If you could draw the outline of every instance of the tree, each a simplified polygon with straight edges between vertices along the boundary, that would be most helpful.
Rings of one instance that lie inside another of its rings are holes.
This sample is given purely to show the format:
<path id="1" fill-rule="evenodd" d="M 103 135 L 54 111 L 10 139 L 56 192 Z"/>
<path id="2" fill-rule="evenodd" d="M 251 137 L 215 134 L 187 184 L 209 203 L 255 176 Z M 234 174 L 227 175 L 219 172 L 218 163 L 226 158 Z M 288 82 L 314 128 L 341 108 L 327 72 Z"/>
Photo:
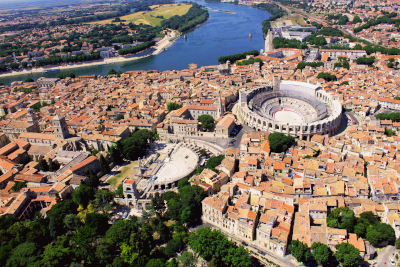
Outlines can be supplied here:
<path id="1" fill-rule="evenodd" d="M 218 230 L 211 230 L 210 227 L 204 227 L 190 233 L 189 240 L 189 245 L 193 250 L 210 263 L 209 266 L 236 266 L 251 267 L 251 259 L 248 251 L 241 246 L 239 247 L 233 242 L 227 239 L 227 237 Z M 211 261 L 214 263 L 209 262 Z"/>
<path id="2" fill-rule="evenodd" d="M 178 189 L 183 188 L 185 186 L 190 185 L 189 180 L 188 182 L 188 178 L 183 178 L 185 179 L 182 179 L 179 181 L 177 187 L 178 185 Z"/>
<path id="3" fill-rule="evenodd" d="M 161 259 L 151 259 L 146 265 L 145 267 L 162 267 L 166 266 L 163 260 Z"/>
<path id="4" fill-rule="evenodd" d="M 95 196 L 95 202 L 97 205 L 98 206 L 102 206 L 107 205 L 113 201 L 115 196 L 115 193 L 111 191 L 107 190 L 98 190 Z"/>
<path id="5" fill-rule="evenodd" d="M 366 238 L 371 244 L 380 244 L 386 241 L 392 244 L 395 240 L 395 233 L 393 228 L 389 225 L 385 223 L 380 223 L 380 222 L 374 225 L 370 225 L 367 229 Z"/>
<path id="6" fill-rule="evenodd" d="M 214 127 L 215 123 L 214 118 L 210 115 L 205 114 L 198 117 L 198 121 L 201 123 L 201 127 L 203 131 L 211 131 Z"/>
<path id="7" fill-rule="evenodd" d="M 163 197 L 158 193 L 160 192 L 156 192 L 152 198 L 151 199 L 151 208 L 159 218 L 161 217 L 165 210 L 165 205 Z"/>
<path id="8" fill-rule="evenodd" d="M 328 246 L 324 244 L 319 242 L 316 242 L 311 245 L 312 253 L 315 259 L 320 265 L 324 265 L 328 262 L 332 252 L 331 251 Z"/>
<path id="9" fill-rule="evenodd" d="M 372 212 L 370 211 L 366 211 L 368 212 L 364 212 L 360 214 L 360 218 L 363 219 L 367 220 L 369 224 L 371 224 L 372 225 L 377 223 L 380 222 L 380 218 Z"/>
<path id="10" fill-rule="evenodd" d="M 93 229 L 95 234 L 100 235 L 104 235 L 104 233 L 108 230 L 109 226 L 108 221 L 108 215 L 103 213 L 104 214 L 102 214 L 94 212 L 93 213 L 89 213 L 86 215 L 85 222 L 85 227 L 87 227 Z"/>
<path id="11" fill-rule="evenodd" d="M 124 119 L 124 115 L 123 114 L 119 114 L 116 118 L 117 121 L 120 120 Z"/>
<path id="12" fill-rule="evenodd" d="M 109 153 L 110 159 L 114 164 L 118 164 L 118 163 L 122 162 L 123 158 L 122 152 L 119 147 L 122 145 L 113 145 L 110 149 Z M 119 141 L 118 144 L 121 144 Z"/>
<path id="13" fill-rule="evenodd" d="M 40 160 L 39 158 L 38 165 L 39 170 L 45 171 L 49 171 L 49 167 L 46 160 L 42 158 Z"/>
<path id="14" fill-rule="evenodd" d="M 293 256 L 298 260 L 296 261 L 302 262 L 304 263 L 308 261 L 309 257 L 309 250 L 307 245 L 298 240 L 292 240 L 291 244 L 289 246 L 292 256 Z"/>
<path id="15" fill-rule="evenodd" d="M 373 57 L 364 57 L 366 56 L 357 58 L 356 63 L 358 64 L 371 66 L 375 61 L 375 57 L 371 56 Z"/>
<path id="16" fill-rule="evenodd" d="M 15 70 L 19 68 L 19 64 L 17 63 L 13 63 L 15 62 L 11 63 L 10 62 L 9 66 L 11 70 Z"/>
<path id="17" fill-rule="evenodd" d="M 55 244 L 48 244 L 48 245 L 44 247 L 43 257 L 41 261 L 41 266 L 45 266 L 49 267 L 56 266 L 62 266 L 67 264 L 71 262 L 72 256 L 72 252 L 69 246 L 68 245 L 69 241 L 67 237 L 65 236 L 60 236 Z"/>
<path id="18" fill-rule="evenodd" d="M 184 251 L 181 256 L 178 257 L 179 263 L 180 261 L 180 266 L 185 267 L 192 267 L 196 266 L 197 261 L 193 254 L 191 252 L 185 251 Z"/>
<path id="19" fill-rule="evenodd" d="M 278 153 L 285 152 L 295 143 L 295 139 L 291 136 L 280 133 L 276 132 L 278 133 L 273 133 L 268 136 L 269 143 L 271 151 L 274 152 Z"/>
<path id="20" fill-rule="evenodd" d="M 74 78 L 76 77 L 74 73 L 64 73 L 66 74 L 61 73 L 57 75 L 57 78 L 62 79 L 66 79 L 67 77 Z"/>
<path id="21" fill-rule="evenodd" d="M 34 243 L 30 242 L 26 242 L 19 245 L 13 250 L 10 257 L 7 261 L 6 266 L 8 267 L 27 266 L 34 263 L 35 262 L 41 258 L 38 256 L 40 253 L 40 248 Z"/>
<path id="22" fill-rule="evenodd" d="M 172 260 L 167 262 L 166 265 L 166 267 L 179 267 L 177 259 L 173 258 Z"/>
<path id="23" fill-rule="evenodd" d="M 49 159 L 49 171 L 54 172 L 56 171 L 60 168 L 60 164 L 56 161 L 52 161 L 54 160 Z"/>
<path id="24" fill-rule="evenodd" d="M 150 142 L 154 140 L 154 132 L 150 131 L 146 129 L 142 129 L 144 130 L 139 130 L 133 133 L 130 137 L 126 138 L 122 141 L 123 151 L 123 153 L 125 157 L 130 159 L 131 160 L 135 160 L 143 154 L 146 148 L 147 149 L 148 147 Z"/>
<path id="25" fill-rule="evenodd" d="M 108 163 L 102 154 L 101 156 L 100 154 L 100 164 L 101 170 L 102 170 L 104 174 L 108 174 L 110 172 L 110 168 Z"/>
<path id="26" fill-rule="evenodd" d="M 122 198 L 124 197 L 123 190 L 123 185 L 121 184 L 117 187 L 116 194 L 118 197 L 122 197 Z"/>
<path id="27" fill-rule="evenodd" d="M 100 182 L 98 177 L 97 176 L 90 167 L 87 167 L 84 173 L 85 175 L 89 180 L 87 184 L 89 186 L 93 188 L 97 188 L 98 187 Z"/>
<path id="28" fill-rule="evenodd" d="M 360 17 L 358 16 L 354 16 L 352 23 L 355 24 L 363 22 L 362 21 Z"/>
<path id="29" fill-rule="evenodd" d="M 27 83 L 34 82 L 34 80 L 30 77 L 29 77 L 25 79 L 26 84 Z"/>
<path id="30" fill-rule="evenodd" d="M 69 214 L 65 216 L 64 221 L 65 227 L 70 230 L 75 230 L 79 228 L 82 224 L 82 223 L 79 218 L 76 214 Z"/>
<path id="31" fill-rule="evenodd" d="M 51 236 L 54 238 L 59 235 L 65 232 L 64 219 L 68 214 L 76 214 L 78 206 L 74 201 L 70 199 L 67 199 L 63 201 L 55 204 L 48 213 L 48 217 L 50 221 L 49 225 L 50 231 Z"/>
<path id="32" fill-rule="evenodd" d="M 172 238 L 174 239 L 170 239 L 167 243 L 167 245 L 165 251 L 165 252 L 168 257 L 172 257 L 175 256 L 176 253 L 181 251 L 183 249 L 184 245 L 184 243 L 179 239 L 178 239 Z"/>
<path id="33" fill-rule="evenodd" d="M 396 249 L 400 249 L 400 238 L 398 239 L 397 239 L 395 243 Z"/>
<path id="34" fill-rule="evenodd" d="M 94 197 L 95 193 L 93 188 L 89 186 L 84 183 L 82 183 L 73 191 L 72 195 L 73 201 L 85 208 L 88 205 L 89 201 L 94 199 Z"/>
<path id="35" fill-rule="evenodd" d="M 99 266 L 110 266 L 114 258 L 115 248 L 111 241 L 105 238 L 101 238 L 103 239 L 100 239 L 99 243 L 96 247 L 95 255 L 98 262 L 99 262 Z"/>
<path id="36" fill-rule="evenodd" d="M 107 73 L 108 77 L 110 75 L 116 75 L 119 73 L 114 69 L 110 69 Z"/>
<path id="37" fill-rule="evenodd" d="M 24 62 L 21 62 L 22 69 L 23 68 L 27 68 L 28 64 L 25 60 Z"/>
<path id="38" fill-rule="evenodd" d="M 206 163 L 206 168 L 210 169 L 215 170 L 216 167 L 221 164 L 222 161 L 225 157 L 225 155 L 221 155 L 223 154 L 216 156 L 215 156 L 208 159 Z"/>
<path id="39" fill-rule="evenodd" d="M 360 256 L 360 251 L 352 245 L 348 243 L 340 243 L 342 244 L 337 244 L 335 247 L 337 251 L 334 255 L 338 261 L 342 264 L 343 267 L 348 267 L 353 266 L 356 262 L 357 264 L 358 259 Z"/>
<path id="40" fill-rule="evenodd" d="M 11 190 L 14 192 L 18 192 L 23 188 L 27 187 L 27 182 L 23 182 L 15 181 L 13 187 L 12 185 Z"/>
<path id="41" fill-rule="evenodd" d="M 332 81 L 336 81 L 337 79 L 336 75 L 330 74 L 331 73 L 320 72 L 317 76 L 318 79 L 323 79 L 328 82 Z"/>
<path id="42" fill-rule="evenodd" d="M 182 107 L 182 105 L 174 102 L 172 102 L 168 104 L 167 107 L 167 108 L 169 112 L 175 110 L 176 110 Z"/>
<path id="43" fill-rule="evenodd" d="M 128 242 L 131 234 L 133 231 L 137 231 L 137 219 L 134 215 L 130 220 L 120 220 L 114 223 L 107 231 L 105 235 L 106 239 L 108 239 L 113 245 L 117 245 Z"/>
<path id="44" fill-rule="evenodd" d="M 355 219 L 354 212 L 348 208 L 346 207 L 341 207 L 339 208 L 333 209 L 327 218 L 327 225 L 332 228 L 336 228 L 345 229 L 349 232 L 354 232 Z"/>

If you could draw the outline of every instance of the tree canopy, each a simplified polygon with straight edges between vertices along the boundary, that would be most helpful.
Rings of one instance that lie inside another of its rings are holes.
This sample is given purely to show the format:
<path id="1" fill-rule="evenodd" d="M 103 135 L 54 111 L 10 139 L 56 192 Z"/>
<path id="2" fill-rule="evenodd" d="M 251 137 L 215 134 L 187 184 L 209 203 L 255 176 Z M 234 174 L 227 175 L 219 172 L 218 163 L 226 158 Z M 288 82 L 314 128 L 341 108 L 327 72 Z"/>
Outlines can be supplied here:
<path id="1" fill-rule="evenodd" d="M 337 251 L 334 255 L 339 262 L 340 262 L 343 267 L 348 267 L 353 266 L 356 262 L 357 264 L 358 259 L 360 256 L 360 251 L 352 245 L 348 243 L 340 243 L 342 244 L 337 244 L 335 247 Z"/>
<path id="2" fill-rule="evenodd" d="M 284 133 L 280 133 L 276 132 L 278 133 L 271 133 L 268 137 L 270 148 L 272 152 L 280 153 L 281 152 L 285 152 L 295 143 L 295 139 L 292 136 L 283 134 Z"/>
<path id="3" fill-rule="evenodd" d="M 214 118 L 210 115 L 204 114 L 200 116 L 199 115 L 198 120 L 201 124 L 201 128 L 205 131 L 211 131 L 214 127 L 215 123 Z"/>
<path id="4" fill-rule="evenodd" d="M 298 240 L 292 240 L 290 246 L 289 244 L 289 249 L 291 252 L 292 256 L 296 258 L 298 260 L 296 261 L 302 262 L 304 263 L 308 261 L 310 256 L 309 254 L 309 250 L 307 244 L 305 244 Z"/>
<path id="5" fill-rule="evenodd" d="M 189 237 L 189 244 L 192 249 L 202 257 L 208 261 L 212 262 L 214 266 L 233 266 L 250 267 L 251 263 L 250 256 L 247 250 L 242 246 L 237 247 L 235 243 L 227 239 L 227 237 L 218 230 L 212 230 L 208 227 L 203 227 L 191 233 Z"/>
<path id="6" fill-rule="evenodd" d="M 154 136 L 155 136 L 154 132 L 150 131 L 146 129 L 142 129 L 144 130 L 139 130 L 133 133 L 127 138 L 125 138 L 122 142 L 123 155 L 127 158 L 131 160 L 135 160 L 139 157 L 144 153 L 145 149 L 149 147 L 149 143 L 154 140 Z"/>
<path id="7" fill-rule="evenodd" d="M 380 113 L 376 115 L 376 118 L 380 120 L 392 120 L 394 122 L 399 122 L 400 120 L 400 113 L 398 112 L 393 112 L 391 113 Z"/>
<path id="8" fill-rule="evenodd" d="M 332 254 L 332 252 L 328 246 L 324 244 L 319 242 L 314 242 L 311 247 L 312 253 L 315 259 L 319 264 L 324 266 L 329 260 Z"/>
<path id="9" fill-rule="evenodd" d="M 172 102 L 168 104 L 167 107 L 167 108 L 169 112 L 175 110 L 176 110 L 182 107 L 182 105 L 180 104 L 174 103 L 176 102 Z"/>
<path id="10" fill-rule="evenodd" d="M 317 76 L 318 79 L 323 79 L 328 82 L 332 81 L 336 81 L 337 79 L 336 75 L 335 75 L 328 73 L 324 72 L 320 72 Z"/>

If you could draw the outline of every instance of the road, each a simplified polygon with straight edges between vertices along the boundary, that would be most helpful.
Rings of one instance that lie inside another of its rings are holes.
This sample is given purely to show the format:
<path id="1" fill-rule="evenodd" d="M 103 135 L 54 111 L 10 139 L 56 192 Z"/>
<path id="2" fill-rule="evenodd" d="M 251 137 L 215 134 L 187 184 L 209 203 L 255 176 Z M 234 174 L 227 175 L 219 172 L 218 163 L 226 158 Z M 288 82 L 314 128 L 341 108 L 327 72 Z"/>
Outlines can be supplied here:
<path id="1" fill-rule="evenodd" d="M 394 255 L 393 255 L 395 251 L 395 247 L 393 246 L 389 246 L 380 251 L 378 251 L 378 255 L 376 259 L 375 260 L 379 263 L 375 266 L 380 267 L 385 267 L 392 266 L 389 259 L 392 258 L 394 259 Z M 386 261 L 386 265 L 385 263 Z"/>
<path id="2" fill-rule="evenodd" d="M 360 123 L 352 111 L 346 111 L 345 114 L 349 116 L 354 122 L 355 120 L 355 124 L 357 125 L 360 124 Z"/>

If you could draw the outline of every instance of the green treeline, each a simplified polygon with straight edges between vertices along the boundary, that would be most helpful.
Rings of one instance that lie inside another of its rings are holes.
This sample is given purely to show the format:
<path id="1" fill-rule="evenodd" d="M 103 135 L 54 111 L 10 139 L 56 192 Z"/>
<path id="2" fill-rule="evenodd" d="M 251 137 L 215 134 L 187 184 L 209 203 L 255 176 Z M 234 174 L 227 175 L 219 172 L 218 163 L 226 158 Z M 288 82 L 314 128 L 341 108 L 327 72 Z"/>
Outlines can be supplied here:
<path id="1" fill-rule="evenodd" d="M 235 65 L 250 65 L 255 63 L 258 62 L 260 63 L 260 67 L 261 66 L 263 65 L 263 61 L 259 58 L 251 58 L 247 60 L 243 60 L 235 63 L 237 64 Z"/>
<path id="2" fill-rule="evenodd" d="M 57 65 L 63 63 L 72 63 L 88 61 L 97 60 L 101 59 L 100 54 L 101 53 L 95 53 L 88 55 L 84 54 L 80 54 L 75 56 L 57 57 L 57 56 L 41 59 L 35 62 L 35 67 L 39 67 L 47 65 Z"/>
<path id="3" fill-rule="evenodd" d="M 284 10 L 277 5 L 273 3 L 263 3 L 254 5 L 253 6 L 260 9 L 265 10 L 271 14 L 272 16 L 267 19 L 263 21 L 262 26 L 262 30 L 264 34 L 267 34 L 269 29 L 271 28 L 271 22 L 280 18 L 287 14 Z"/>
<path id="4" fill-rule="evenodd" d="M 320 72 L 317 77 L 318 79 L 322 79 L 321 78 L 328 82 L 332 81 L 336 81 L 337 79 L 336 75 L 330 74 L 331 73 Z"/>
<path id="5" fill-rule="evenodd" d="M 364 57 L 366 56 L 357 58 L 356 63 L 362 65 L 366 65 L 371 66 L 375 61 L 375 57 L 371 56 L 373 57 Z"/>
<path id="6" fill-rule="evenodd" d="M 196 3 L 194 3 L 187 13 L 181 16 L 176 15 L 172 17 L 161 22 L 162 27 L 166 28 L 170 28 L 182 32 L 186 31 L 202 23 L 208 19 L 209 15 L 208 10 L 205 9 L 201 6 Z"/>
<path id="7" fill-rule="evenodd" d="M 128 49 L 122 49 L 118 50 L 118 54 L 121 55 L 132 54 L 140 52 L 149 48 L 154 45 L 155 45 L 155 42 L 153 41 L 148 41 L 144 43 L 143 44 L 127 48 Z"/>
<path id="8" fill-rule="evenodd" d="M 204 228 L 199 228 L 196 232 L 192 232 L 189 237 L 189 246 L 197 253 L 206 260 L 209 261 L 209 266 L 219 266 L 223 267 L 228 266 L 235 266 L 248 267 L 252 266 L 251 258 L 248 251 L 242 246 L 237 246 L 235 242 L 231 241 L 223 234 L 218 230 L 211 230 L 210 227 L 202 227 Z"/>
<path id="9" fill-rule="evenodd" d="M 45 27 L 52 26 L 68 25 L 77 24 L 95 21 L 104 20 L 112 18 L 119 17 L 130 14 L 132 9 L 135 9 L 135 11 L 145 11 L 150 10 L 150 5 L 163 4 L 169 4 L 173 2 L 172 0 L 148 0 L 144 1 L 126 1 L 129 3 L 120 7 L 116 12 L 99 14 L 71 19 L 60 18 L 60 19 L 47 22 L 43 23 L 24 23 L 16 25 L 9 25 L 0 27 L 0 33 L 7 31 L 16 31 L 32 29 L 37 28 L 44 29 Z"/>
<path id="10" fill-rule="evenodd" d="M 349 20 L 347 16 L 346 15 L 338 14 L 328 14 L 328 20 L 337 20 L 337 24 L 340 25 L 346 25 L 346 24 Z"/>
<path id="11" fill-rule="evenodd" d="M 376 115 L 376 118 L 380 120 L 392 120 L 394 122 L 399 122 L 400 120 L 400 113 L 396 112 L 392 112 L 394 113 L 385 114 L 387 113 L 380 113 Z"/>
<path id="12" fill-rule="evenodd" d="M 317 67 L 324 66 L 324 63 L 322 62 L 302 62 L 298 63 L 298 64 L 296 68 L 299 69 L 303 69 L 307 66 L 313 67 Z"/>
<path id="13" fill-rule="evenodd" d="M 392 18 L 397 16 L 398 15 L 394 12 L 391 13 L 380 17 L 379 17 L 376 19 L 370 19 L 369 21 L 362 25 L 354 29 L 354 33 L 357 33 L 363 30 L 379 24 L 387 23 L 388 24 L 395 24 L 396 22 L 400 22 L 400 19 L 392 19 Z"/>
<path id="14" fill-rule="evenodd" d="M 247 54 L 248 55 L 258 56 L 259 55 L 259 51 L 255 50 L 251 50 L 253 51 L 248 51 L 241 54 L 235 54 L 226 56 L 222 56 L 218 58 L 218 62 L 221 63 L 225 63 L 229 60 L 232 63 L 236 62 L 237 60 L 241 60 L 246 58 Z"/>
<path id="15" fill-rule="evenodd" d="M 336 28 L 328 27 L 324 27 L 318 31 L 318 35 L 331 36 L 342 36 L 344 35 L 342 31 L 340 29 Z"/>
<path id="16" fill-rule="evenodd" d="M 307 49 L 308 47 L 306 43 L 302 43 L 301 41 L 293 39 L 289 39 L 277 37 L 276 36 L 273 40 L 273 44 L 275 49 L 282 48 L 292 48 L 303 49 Z"/>

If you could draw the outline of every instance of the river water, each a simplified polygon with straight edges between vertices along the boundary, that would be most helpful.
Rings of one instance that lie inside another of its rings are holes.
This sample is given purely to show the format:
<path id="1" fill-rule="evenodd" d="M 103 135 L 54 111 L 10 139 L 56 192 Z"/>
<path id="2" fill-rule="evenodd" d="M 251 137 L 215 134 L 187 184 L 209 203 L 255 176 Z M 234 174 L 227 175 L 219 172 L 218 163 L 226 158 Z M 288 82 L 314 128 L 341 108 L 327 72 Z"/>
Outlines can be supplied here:
<path id="1" fill-rule="evenodd" d="M 263 49 L 264 43 L 262 29 L 262 21 L 266 19 L 271 15 L 268 12 L 258 9 L 246 6 L 223 3 L 211 3 L 202 1 L 196 1 L 196 2 L 209 8 L 209 18 L 206 22 L 194 29 L 186 33 L 187 37 L 186 39 L 182 36 L 177 40 L 165 51 L 157 55 L 129 62 L 117 63 L 109 65 L 84 67 L 57 72 L 43 74 L 39 73 L 34 74 L 13 76 L 0 78 L 0 82 L 9 85 L 12 81 L 21 80 L 31 77 L 35 80 L 40 77 L 56 77 L 59 73 L 74 72 L 76 76 L 97 74 L 104 75 L 112 68 L 118 71 L 143 70 L 179 70 L 186 69 L 190 63 L 194 63 L 200 66 L 214 65 L 218 64 L 217 60 L 219 56 L 229 55 L 246 51 Z M 231 12 L 233 13 L 219 12 L 219 10 Z M 251 32 L 253 38 L 248 38 Z"/>

